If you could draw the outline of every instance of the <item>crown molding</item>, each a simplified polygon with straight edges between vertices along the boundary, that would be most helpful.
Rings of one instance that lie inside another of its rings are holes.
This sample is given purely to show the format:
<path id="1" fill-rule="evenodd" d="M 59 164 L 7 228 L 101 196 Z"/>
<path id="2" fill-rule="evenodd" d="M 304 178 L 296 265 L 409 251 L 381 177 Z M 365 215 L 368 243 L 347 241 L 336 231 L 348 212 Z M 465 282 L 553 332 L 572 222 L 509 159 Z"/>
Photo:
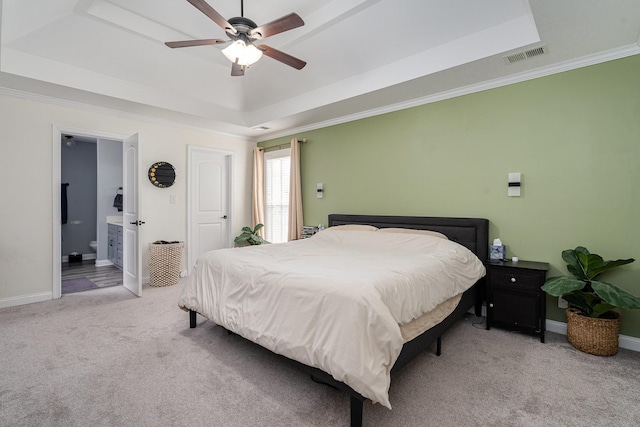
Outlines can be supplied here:
<path id="1" fill-rule="evenodd" d="M 158 118 L 151 115 L 135 113 L 84 103 L 26 91 L 0 86 L 0 94 L 23 99 L 45 103 L 58 106 L 86 111 L 100 114 L 104 114 L 126 119 L 134 120 L 193 131 L 244 140 L 243 141 L 255 142 L 254 138 L 244 136 L 215 130 L 210 128 L 190 125 L 177 121 Z"/>
<path id="2" fill-rule="evenodd" d="M 435 94 L 356 113 L 304 126 L 291 128 L 261 136 L 250 137 L 214 130 L 210 128 L 190 125 L 176 121 L 164 119 L 145 114 L 133 113 L 55 97 L 0 86 L 0 94 L 25 99 L 71 108 L 156 124 L 239 139 L 251 142 L 259 142 L 350 122 L 444 100 L 492 89 L 552 75 L 635 55 L 640 54 L 640 38 L 637 43 L 592 55 L 588 55 L 575 59 L 504 77 L 441 92 Z"/>
<path id="3" fill-rule="evenodd" d="M 262 138 L 258 138 L 259 143 L 264 141 L 349 122 L 384 114 L 436 102 L 483 91 L 518 83 L 564 72 L 640 54 L 640 42 L 634 44 L 596 54 L 590 55 L 524 72 L 458 88 L 411 100 L 361 112 L 305 126 L 290 129 L 266 135 Z"/>

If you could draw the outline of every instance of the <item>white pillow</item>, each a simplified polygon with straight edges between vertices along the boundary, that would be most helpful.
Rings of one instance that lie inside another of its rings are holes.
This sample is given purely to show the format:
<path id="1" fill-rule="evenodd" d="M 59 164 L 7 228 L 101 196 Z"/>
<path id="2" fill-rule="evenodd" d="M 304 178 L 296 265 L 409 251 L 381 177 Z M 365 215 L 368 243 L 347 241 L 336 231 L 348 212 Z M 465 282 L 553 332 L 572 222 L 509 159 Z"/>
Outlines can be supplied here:
<path id="1" fill-rule="evenodd" d="M 380 230 L 376 227 L 370 225 L 356 224 L 347 224 L 345 225 L 333 226 L 329 229 L 336 230 L 347 230 L 368 231 L 376 231 Z"/>
<path id="2" fill-rule="evenodd" d="M 383 228 L 378 231 L 382 232 L 399 233 L 413 234 L 417 234 L 430 235 L 436 237 L 443 238 L 448 240 L 447 236 L 441 233 L 429 230 L 408 229 L 402 228 Z"/>

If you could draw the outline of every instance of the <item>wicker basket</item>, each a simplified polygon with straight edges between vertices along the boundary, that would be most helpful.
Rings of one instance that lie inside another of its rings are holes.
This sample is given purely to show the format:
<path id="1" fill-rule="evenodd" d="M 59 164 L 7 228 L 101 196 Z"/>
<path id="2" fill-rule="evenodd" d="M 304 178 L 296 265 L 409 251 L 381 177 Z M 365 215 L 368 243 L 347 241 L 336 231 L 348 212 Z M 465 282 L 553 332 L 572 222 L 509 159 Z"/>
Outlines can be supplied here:
<path id="1" fill-rule="evenodd" d="M 593 318 L 579 314 L 581 312 L 574 308 L 566 308 L 567 322 L 567 339 L 575 348 L 586 353 L 601 356 L 610 356 L 614 355 L 618 352 L 619 344 L 620 316 L 616 313 L 616 319 Z"/>
<path id="2" fill-rule="evenodd" d="M 176 243 L 149 243 L 150 259 L 150 286 L 159 287 L 168 286 L 177 284 L 179 280 L 182 255 L 184 244 L 183 242 Z"/>

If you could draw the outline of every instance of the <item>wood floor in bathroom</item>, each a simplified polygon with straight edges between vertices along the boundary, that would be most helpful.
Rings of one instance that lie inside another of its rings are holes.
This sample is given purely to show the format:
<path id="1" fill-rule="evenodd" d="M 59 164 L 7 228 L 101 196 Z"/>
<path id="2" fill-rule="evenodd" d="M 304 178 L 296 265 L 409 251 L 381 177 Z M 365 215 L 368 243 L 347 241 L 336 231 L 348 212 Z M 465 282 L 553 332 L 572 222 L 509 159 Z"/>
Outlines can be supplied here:
<path id="1" fill-rule="evenodd" d="M 85 277 L 89 279 L 99 287 L 120 286 L 123 284 L 123 271 L 114 265 L 97 267 L 95 265 L 95 260 L 85 260 L 80 263 L 62 263 L 61 274 L 62 280 Z"/>

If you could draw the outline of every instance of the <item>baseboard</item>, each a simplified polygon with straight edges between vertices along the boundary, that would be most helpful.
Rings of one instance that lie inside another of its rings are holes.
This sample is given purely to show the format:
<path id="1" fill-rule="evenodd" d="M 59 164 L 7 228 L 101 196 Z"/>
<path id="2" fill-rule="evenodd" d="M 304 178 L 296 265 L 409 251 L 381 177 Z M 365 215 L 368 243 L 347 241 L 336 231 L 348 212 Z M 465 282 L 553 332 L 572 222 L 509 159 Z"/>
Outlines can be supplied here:
<path id="1" fill-rule="evenodd" d="M 96 259 L 96 253 L 90 253 L 88 254 L 82 254 L 82 259 L 83 261 L 88 260 Z M 62 256 L 62 261 L 60 262 L 67 263 L 68 263 L 68 256 Z"/>
<path id="2" fill-rule="evenodd" d="M 52 292 L 44 292 L 40 293 L 0 299 L 0 308 L 4 308 L 23 305 L 28 304 L 41 302 L 45 301 L 52 300 L 53 296 Z"/>
<path id="3" fill-rule="evenodd" d="M 623 335 L 619 335 L 619 347 L 633 351 L 640 352 L 640 338 L 629 336 Z M 546 322 L 546 331 L 557 333 L 566 336 L 567 332 L 567 327 L 566 323 L 547 319 Z M 486 307 L 484 304 L 482 307 L 482 316 L 486 318 Z M 469 313 L 474 313 L 474 309 L 472 307 L 469 311 Z"/>
<path id="4" fill-rule="evenodd" d="M 487 315 L 486 306 L 484 305 L 482 305 L 481 310 L 481 317 L 485 317 L 485 319 Z M 468 311 L 467 313 L 475 315 L 475 307 L 471 307 Z"/>
<path id="5" fill-rule="evenodd" d="M 109 266 L 114 265 L 113 262 L 112 262 L 108 260 L 96 260 L 95 265 L 97 267 Z"/>
<path id="6" fill-rule="evenodd" d="M 622 348 L 638 352 L 640 352 L 640 338 L 633 337 L 624 335 L 619 335 L 619 347 Z M 550 320 L 546 319 L 546 330 L 552 332 L 558 333 L 566 336 L 567 331 L 567 327 L 566 323 Z"/>

